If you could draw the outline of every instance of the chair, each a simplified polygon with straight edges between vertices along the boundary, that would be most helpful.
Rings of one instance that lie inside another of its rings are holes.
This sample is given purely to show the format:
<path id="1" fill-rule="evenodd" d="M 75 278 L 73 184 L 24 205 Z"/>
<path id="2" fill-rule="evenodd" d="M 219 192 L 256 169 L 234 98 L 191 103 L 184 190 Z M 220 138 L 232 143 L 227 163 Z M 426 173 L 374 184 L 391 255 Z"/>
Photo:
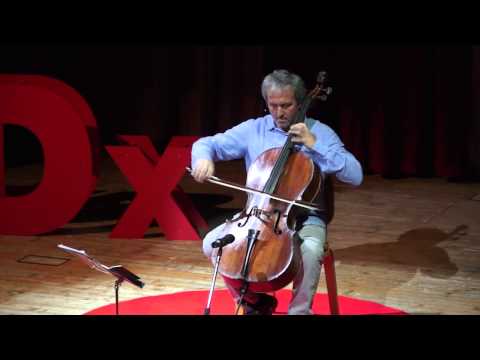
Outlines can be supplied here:
<path id="1" fill-rule="evenodd" d="M 328 236 L 325 245 L 325 253 L 323 265 L 325 273 L 327 291 L 328 295 L 330 311 L 332 315 L 339 315 L 338 297 L 336 277 L 334 255 L 333 250 L 329 247 Z M 334 214 L 335 207 L 334 206 L 334 184 L 332 176 L 327 176 L 324 183 L 325 205 L 327 213 L 327 226 L 332 221 Z"/>
<path id="2" fill-rule="evenodd" d="M 326 253 L 324 258 L 323 267 L 324 267 L 326 282 L 328 297 L 329 301 L 330 313 L 333 315 L 339 315 L 338 297 L 335 267 L 333 250 L 327 246 Z"/>

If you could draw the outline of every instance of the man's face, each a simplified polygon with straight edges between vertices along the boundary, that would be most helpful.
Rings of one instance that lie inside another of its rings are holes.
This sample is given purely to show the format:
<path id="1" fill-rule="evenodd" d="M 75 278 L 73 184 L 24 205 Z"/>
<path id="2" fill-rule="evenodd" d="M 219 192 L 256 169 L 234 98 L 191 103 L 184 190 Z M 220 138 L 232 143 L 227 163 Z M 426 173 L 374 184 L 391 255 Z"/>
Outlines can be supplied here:
<path id="1" fill-rule="evenodd" d="M 280 90 L 271 90 L 267 92 L 267 104 L 269 111 L 272 116 L 277 127 L 281 128 L 286 131 L 288 130 L 293 119 L 297 111 L 298 104 L 295 98 L 293 89 L 291 87 L 287 87 Z"/>

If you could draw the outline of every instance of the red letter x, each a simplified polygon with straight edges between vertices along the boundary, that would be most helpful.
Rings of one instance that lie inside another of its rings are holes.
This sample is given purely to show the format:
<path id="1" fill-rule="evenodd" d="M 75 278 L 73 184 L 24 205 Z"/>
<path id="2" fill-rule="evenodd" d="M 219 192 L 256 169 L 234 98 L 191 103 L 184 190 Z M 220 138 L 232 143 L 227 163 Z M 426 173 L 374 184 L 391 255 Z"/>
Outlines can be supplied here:
<path id="1" fill-rule="evenodd" d="M 187 137 L 174 137 L 160 158 L 149 140 L 146 136 L 121 136 L 121 139 L 134 146 L 106 146 L 107 150 L 135 190 L 137 195 L 125 212 L 110 235 L 111 238 L 141 238 L 150 225 L 153 218 L 157 220 L 158 224 L 164 232 L 166 237 L 171 240 L 201 240 L 185 214 L 186 213 L 197 226 L 206 228 L 207 224 L 196 211 L 189 200 L 177 185 L 185 173 L 185 168 L 190 162 L 190 147 L 195 138 L 188 136 L 188 144 L 182 143 Z"/>

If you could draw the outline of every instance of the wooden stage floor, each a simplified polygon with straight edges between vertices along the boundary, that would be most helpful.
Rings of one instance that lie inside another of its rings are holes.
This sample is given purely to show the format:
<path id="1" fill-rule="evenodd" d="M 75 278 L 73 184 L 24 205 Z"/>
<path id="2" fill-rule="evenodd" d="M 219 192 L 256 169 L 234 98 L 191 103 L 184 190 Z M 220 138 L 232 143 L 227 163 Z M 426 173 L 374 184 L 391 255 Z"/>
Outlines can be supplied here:
<path id="1" fill-rule="evenodd" d="M 335 217 L 329 228 L 329 241 L 336 257 L 336 269 L 339 294 L 380 303 L 414 314 L 480 314 L 480 183 L 449 183 L 442 179 L 426 179 L 410 178 L 390 181 L 377 176 L 367 176 L 361 187 L 355 188 L 337 183 L 335 190 Z M 120 301 L 145 296 L 209 288 L 213 269 L 202 253 L 200 241 L 167 241 L 158 227 L 152 226 L 143 239 L 110 239 L 108 235 L 134 195 L 125 178 L 110 160 L 105 160 L 96 191 L 74 220 L 46 236 L 0 236 L 0 314 L 82 314 L 92 309 L 115 301 L 112 277 L 89 268 L 77 258 L 58 249 L 57 244 L 63 244 L 85 250 L 104 264 L 113 265 L 121 264 L 140 276 L 146 285 L 142 290 L 127 283 L 120 287 Z M 180 185 L 191 197 L 211 226 L 222 220 L 222 216 L 242 207 L 246 195 L 209 184 L 197 184 L 186 174 Z M 19 188 L 31 186 L 41 177 L 41 166 L 26 166 L 7 170 L 7 186 Z M 243 182 L 243 162 L 218 164 L 217 176 Z M 325 292 L 325 279 L 323 274 L 317 291 Z M 222 280 L 218 279 L 217 288 L 224 288 Z"/>

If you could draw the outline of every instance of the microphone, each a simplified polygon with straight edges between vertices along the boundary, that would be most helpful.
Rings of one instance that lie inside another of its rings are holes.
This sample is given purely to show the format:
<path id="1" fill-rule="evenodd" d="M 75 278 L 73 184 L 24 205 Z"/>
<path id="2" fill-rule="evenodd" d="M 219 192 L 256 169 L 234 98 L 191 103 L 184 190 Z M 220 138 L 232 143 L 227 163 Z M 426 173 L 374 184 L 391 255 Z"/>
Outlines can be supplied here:
<path id="1" fill-rule="evenodd" d="M 227 234 L 222 238 L 215 240 L 211 245 L 212 248 L 215 248 L 222 247 L 233 242 L 235 239 L 235 237 L 231 234 Z"/>

